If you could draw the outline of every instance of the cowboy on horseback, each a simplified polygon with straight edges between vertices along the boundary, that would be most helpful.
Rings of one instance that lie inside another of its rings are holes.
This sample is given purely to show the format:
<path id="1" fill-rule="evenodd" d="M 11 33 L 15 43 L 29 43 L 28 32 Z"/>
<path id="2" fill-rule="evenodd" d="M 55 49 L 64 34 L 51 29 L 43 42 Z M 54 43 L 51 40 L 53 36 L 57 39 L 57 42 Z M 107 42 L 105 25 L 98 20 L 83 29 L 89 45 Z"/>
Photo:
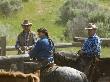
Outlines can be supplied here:
<path id="1" fill-rule="evenodd" d="M 54 64 L 54 55 L 53 57 L 55 50 L 55 49 L 53 41 L 49 38 L 48 32 L 45 28 L 41 28 L 37 30 L 39 38 L 39 39 L 36 43 L 34 47 L 29 53 L 30 57 L 34 60 L 36 60 L 33 62 L 37 62 L 39 65 L 38 64 L 38 68 L 40 71 L 40 82 L 88 82 L 87 78 L 85 74 L 73 68 L 67 67 L 63 66 L 65 67 L 61 67 Z"/>
<path id="2" fill-rule="evenodd" d="M 82 59 L 83 61 L 80 62 L 83 64 L 83 68 L 82 71 L 87 73 L 88 69 L 88 67 L 91 63 L 91 61 L 94 61 L 99 59 L 100 58 L 101 46 L 101 39 L 97 36 L 96 31 L 98 29 L 95 24 L 91 23 L 89 23 L 88 27 L 87 27 L 84 29 L 88 30 L 88 36 L 89 36 L 85 41 L 83 45 L 81 50 L 78 51 L 78 53 Z"/>
<path id="3" fill-rule="evenodd" d="M 48 66 L 52 66 L 54 63 L 53 52 L 54 54 L 54 43 L 53 42 L 49 37 L 47 29 L 43 28 L 41 28 L 37 30 L 39 39 L 35 44 L 34 48 L 29 52 L 30 57 L 34 59 L 35 60 L 37 60 L 40 65 L 40 69 L 43 69 L 44 67 L 44 69 Z"/>

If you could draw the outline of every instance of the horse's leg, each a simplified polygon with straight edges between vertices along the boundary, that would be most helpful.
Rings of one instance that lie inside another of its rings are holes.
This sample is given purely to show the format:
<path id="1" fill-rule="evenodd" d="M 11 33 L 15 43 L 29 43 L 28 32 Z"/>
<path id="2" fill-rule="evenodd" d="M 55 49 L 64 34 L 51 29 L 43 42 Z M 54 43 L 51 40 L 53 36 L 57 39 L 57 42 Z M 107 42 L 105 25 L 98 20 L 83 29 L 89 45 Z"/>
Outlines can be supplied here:
<path id="1" fill-rule="evenodd" d="M 89 82 L 97 82 L 98 80 L 99 77 L 100 79 L 100 73 L 99 73 L 97 65 L 92 63 L 90 66 L 89 70 L 89 74 L 87 76 L 89 80 Z"/>
<path id="2" fill-rule="evenodd" d="M 75 63 L 75 69 L 82 71 L 83 71 L 82 60 L 81 59 L 83 58 L 79 57 L 78 57 Z"/>

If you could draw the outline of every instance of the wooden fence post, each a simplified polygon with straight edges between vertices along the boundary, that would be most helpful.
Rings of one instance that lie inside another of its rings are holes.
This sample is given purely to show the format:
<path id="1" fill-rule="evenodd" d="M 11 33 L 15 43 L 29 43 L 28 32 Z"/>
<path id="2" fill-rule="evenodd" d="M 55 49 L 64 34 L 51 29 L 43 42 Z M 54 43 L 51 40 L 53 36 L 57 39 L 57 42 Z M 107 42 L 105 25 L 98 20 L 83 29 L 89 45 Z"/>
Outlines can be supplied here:
<path id="1" fill-rule="evenodd" d="M 6 36 L 4 36 L 0 38 L 0 43 L 1 51 L 0 56 L 6 56 Z"/>

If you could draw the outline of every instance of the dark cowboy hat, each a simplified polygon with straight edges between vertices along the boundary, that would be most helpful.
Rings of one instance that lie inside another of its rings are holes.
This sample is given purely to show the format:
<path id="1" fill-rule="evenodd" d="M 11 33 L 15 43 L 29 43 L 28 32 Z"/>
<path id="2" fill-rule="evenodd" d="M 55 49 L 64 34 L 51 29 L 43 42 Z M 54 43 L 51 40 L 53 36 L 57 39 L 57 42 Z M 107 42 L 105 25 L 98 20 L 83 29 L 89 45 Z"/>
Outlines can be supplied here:
<path id="1" fill-rule="evenodd" d="M 25 26 L 32 26 L 32 23 L 29 22 L 29 20 L 24 20 L 22 24 L 20 25 Z"/>
<path id="2" fill-rule="evenodd" d="M 88 30 L 97 29 L 99 28 L 93 23 L 89 23 L 87 27 L 84 29 Z"/>
<path id="3" fill-rule="evenodd" d="M 45 28 L 40 28 L 36 30 L 38 31 L 37 32 L 49 33 L 47 32 L 49 31 Z"/>

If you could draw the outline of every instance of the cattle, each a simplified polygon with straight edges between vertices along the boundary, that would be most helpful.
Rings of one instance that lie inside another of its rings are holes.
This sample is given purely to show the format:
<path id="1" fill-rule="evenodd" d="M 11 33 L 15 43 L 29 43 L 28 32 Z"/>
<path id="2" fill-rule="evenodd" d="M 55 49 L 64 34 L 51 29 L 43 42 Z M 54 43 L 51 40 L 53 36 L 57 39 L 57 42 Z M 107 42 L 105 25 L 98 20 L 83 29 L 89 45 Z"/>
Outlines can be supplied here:
<path id="1" fill-rule="evenodd" d="M 0 82 L 40 82 L 39 77 L 37 75 L 33 74 L 26 74 L 19 72 L 0 72 Z"/>

